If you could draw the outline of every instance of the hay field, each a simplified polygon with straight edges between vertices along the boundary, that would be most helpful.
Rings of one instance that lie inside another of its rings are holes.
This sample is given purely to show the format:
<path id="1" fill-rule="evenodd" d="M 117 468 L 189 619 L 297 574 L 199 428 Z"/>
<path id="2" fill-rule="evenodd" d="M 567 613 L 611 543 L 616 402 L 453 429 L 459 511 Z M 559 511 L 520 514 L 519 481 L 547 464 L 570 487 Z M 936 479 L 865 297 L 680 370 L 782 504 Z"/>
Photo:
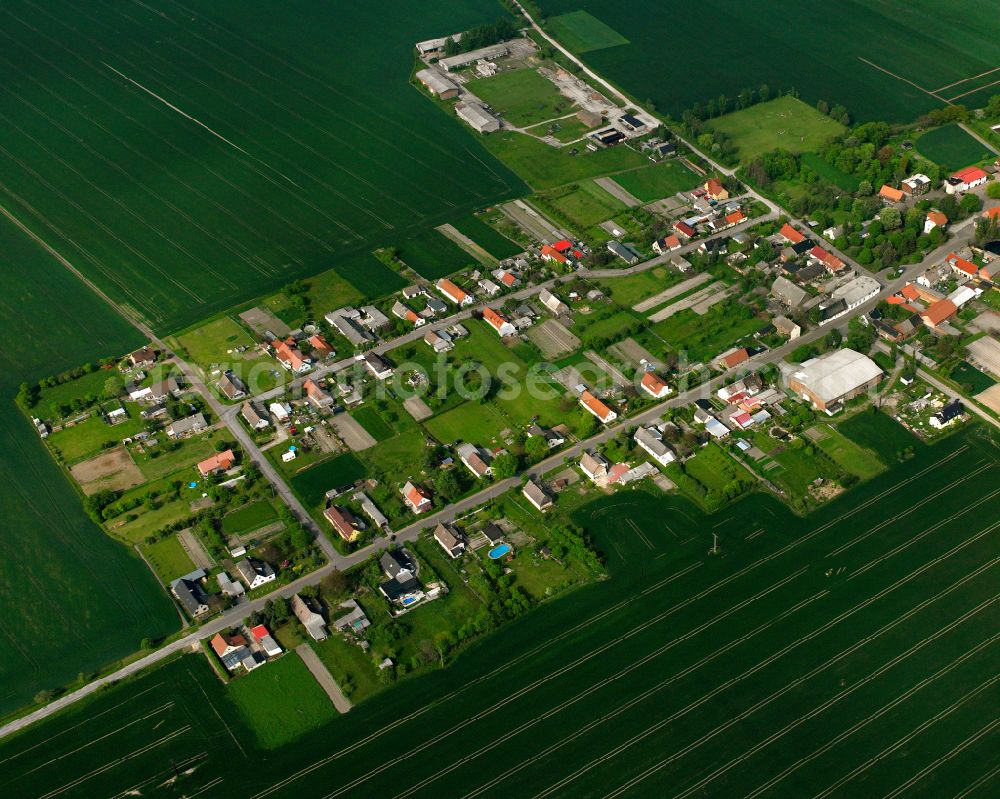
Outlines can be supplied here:
<path id="1" fill-rule="evenodd" d="M 15 0 L 0 7 L 0 65 L 6 77 L 0 90 L 0 202 L 127 309 L 167 333 L 245 299 L 500 199 L 523 193 L 520 181 L 476 144 L 468 132 L 436 111 L 408 82 L 414 41 L 494 18 L 499 11 L 487 0 L 475 0 L 456 9 L 443 0 L 409 5 L 420 14 L 382 2 L 338 6 L 311 0 L 284 14 L 265 1 L 204 3 L 193 0 L 115 3 Z M 364 275 L 346 275 L 364 291 Z"/>
<path id="2" fill-rule="evenodd" d="M 184 659 L 93 701 L 91 708 L 49 721 L 0 748 L 1 786 L 25 798 L 45 795 L 80 778 L 80 789 L 109 795 L 168 776 L 163 763 L 202 758 L 181 787 L 189 794 L 217 779 L 209 795 L 222 797 L 357 796 L 427 797 L 726 796 L 987 796 L 996 785 L 1000 692 L 997 574 L 1000 519 L 995 486 L 966 479 L 972 470 L 996 468 L 1000 448 L 972 429 L 932 447 L 920 447 L 915 457 L 802 520 L 769 498 L 757 494 L 708 518 L 684 499 L 641 491 L 617 493 L 582 508 L 577 515 L 607 555 L 611 578 L 544 606 L 470 649 L 454 664 L 371 698 L 292 747 L 269 752 L 263 775 L 251 788 L 224 776 L 260 759 L 252 738 L 219 706 L 221 690 L 200 655 Z M 86 752 L 67 756 L 59 769 L 31 770 L 88 742 Z M 131 726 L 127 741 L 111 732 L 111 718 Z M 719 535 L 720 555 L 707 555 L 713 532 Z"/>
<path id="3" fill-rule="evenodd" d="M 731 3 L 724 0 L 706 0 L 695 7 L 680 0 L 617 2 L 610 0 L 540 0 L 543 15 L 554 21 L 550 29 L 557 34 L 563 13 L 585 10 L 629 40 L 629 44 L 584 53 L 584 61 L 642 101 L 652 100 L 660 112 L 679 118 L 684 109 L 724 93 L 733 98 L 743 88 L 767 83 L 773 91 L 796 88 L 810 106 L 821 100 L 845 105 L 855 120 L 908 122 L 949 100 L 977 108 L 1000 86 L 1000 15 L 995 4 L 961 0 L 944 4 L 930 0 L 849 0 L 833 4 L 795 0 L 779 3 Z"/>
<path id="4" fill-rule="evenodd" d="M 4 276 L 4 289 L 0 296 L 0 331 L 5 345 L 0 351 L 0 528 L 0 549 L 3 553 L 4 577 L 0 582 L 0 651 L 0 715 L 27 704 L 39 690 L 58 688 L 76 679 L 77 673 L 93 671 L 138 649 L 141 638 L 165 635 L 179 628 L 179 618 L 154 576 L 129 548 L 112 540 L 83 514 L 81 499 L 13 401 L 18 386 L 105 355 L 124 353 L 142 344 L 138 334 L 67 271 L 0 218 L 0 269 Z"/>

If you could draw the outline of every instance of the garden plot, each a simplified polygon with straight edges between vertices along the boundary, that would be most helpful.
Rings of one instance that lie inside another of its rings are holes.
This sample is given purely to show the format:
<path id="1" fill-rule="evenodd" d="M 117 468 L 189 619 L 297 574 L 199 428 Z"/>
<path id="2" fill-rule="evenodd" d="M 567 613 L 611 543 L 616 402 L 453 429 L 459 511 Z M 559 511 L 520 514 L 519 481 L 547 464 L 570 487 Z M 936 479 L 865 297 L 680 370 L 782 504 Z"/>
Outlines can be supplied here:
<path id="1" fill-rule="evenodd" d="M 87 496 L 103 489 L 124 490 L 142 484 L 145 480 L 142 473 L 132 459 L 127 449 L 119 447 L 75 465 L 69 470 Z"/>
<path id="2" fill-rule="evenodd" d="M 527 333 L 528 338 L 539 347 L 545 357 L 552 358 L 575 351 L 580 345 L 581 341 L 559 321 L 553 319 L 549 319 L 529 329 Z"/>
<path id="3" fill-rule="evenodd" d="M 632 208 L 640 206 L 642 202 L 616 182 L 613 178 L 608 177 L 596 178 L 595 183 L 604 189 L 610 194 L 625 204 L 627 207 Z"/>
<path id="4" fill-rule="evenodd" d="M 689 291 L 711 279 L 711 274 L 706 272 L 697 275 L 683 282 L 662 291 L 634 305 L 633 310 L 640 312 L 645 312 Z"/>
<path id="5" fill-rule="evenodd" d="M 1000 342 L 992 338 L 985 337 L 977 340 L 968 345 L 969 359 L 994 375 L 1000 376 Z"/>
<path id="6" fill-rule="evenodd" d="M 339 435 L 352 451 L 361 451 L 374 446 L 378 441 L 356 420 L 347 413 L 341 413 L 331 418 L 331 423 Z"/>
<path id="7" fill-rule="evenodd" d="M 662 362 L 651 353 L 632 338 L 628 338 L 623 341 L 616 344 L 609 348 L 609 352 L 637 367 L 646 363 L 650 364 L 656 369 L 662 368 Z"/>
<path id="8" fill-rule="evenodd" d="M 724 299 L 729 290 L 721 281 L 717 281 L 683 299 L 679 300 L 656 312 L 649 317 L 651 322 L 659 322 L 669 318 L 682 310 L 693 309 L 706 301 L 718 296 L 717 302 Z M 707 308 L 698 313 L 703 315 Z"/>

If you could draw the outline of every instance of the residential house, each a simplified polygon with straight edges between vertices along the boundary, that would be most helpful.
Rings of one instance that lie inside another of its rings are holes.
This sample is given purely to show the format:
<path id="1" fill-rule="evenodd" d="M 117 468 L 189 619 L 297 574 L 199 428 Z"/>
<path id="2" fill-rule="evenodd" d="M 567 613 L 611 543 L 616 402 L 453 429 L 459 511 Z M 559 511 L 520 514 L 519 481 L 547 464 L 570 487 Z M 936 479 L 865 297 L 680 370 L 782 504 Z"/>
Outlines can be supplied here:
<path id="1" fill-rule="evenodd" d="M 550 449 L 556 448 L 562 445 L 566 440 L 565 435 L 557 428 L 564 428 L 563 424 L 556 428 L 550 429 L 544 428 L 537 424 L 533 424 L 527 429 L 526 434 L 528 438 L 539 436 L 544 437 Z"/>
<path id="2" fill-rule="evenodd" d="M 779 235 L 787 242 L 792 245 L 803 243 L 806 239 L 805 235 L 797 230 L 786 222 L 779 231 Z"/>
<path id="3" fill-rule="evenodd" d="M 404 503 L 413 513 L 418 514 L 425 512 L 431 508 L 431 499 L 426 490 L 407 481 L 401 490 Z"/>
<path id="4" fill-rule="evenodd" d="M 312 353 L 316 358 L 323 359 L 330 357 L 334 354 L 334 350 L 328 342 L 319 334 L 314 334 L 307 340 L 312 347 Z"/>
<path id="5" fill-rule="evenodd" d="M 606 458 L 599 453 L 584 452 L 579 462 L 579 466 L 587 478 L 594 482 L 606 479 L 610 465 Z"/>
<path id="6" fill-rule="evenodd" d="M 202 588 L 201 581 L 207 576 L 203 569 L 198 569 L 171 582 L 169 589 L 190 617 L 201 616 L 210 610 L 207 596 Z"/>
<path id="7" fill-rule="evenodd" d="M 449 351 L 455 347 L 451 338 L 446 332 L 442 331 L 437 332 L 433 331 L 429 331 L 423 335 L 423 341 L 436 352 L 440 353 Z"/>
<path id="8" fill-rule="evenodd" d="M 324 319 L 355 347 L 360 347 L 374 340 L 374 336 L 360 324 L 361 312 L 351 307 L 345 307 L 326 314 Z"/>
<path id="9" fill-rule="evenodd" d="M 248 401 L 243 403 L 241 407 L 241 415 L 251 429 L 257 430 L 261 430 L 267 427 L 270 423 L 264 411 L 253 403 Z"/>
<path id="10" fill-rule="evenodd" d="M 553 500 L 541 485 L 533 480 L 529 480 L 522 489 L 523 496 L 539 511 L 544 512 L 553 505 Z"/>
<path id="11" fill-rule="evenodd" d="M 435 539 L 441 547 L 451 558 L 456 559 L 462 555 L 465 551 L 466 545 L 463 537 L 455 527 L 439 523 L 436 527 L 434 533 Z"/>
<path id="12" fill-rule="evenodd" d="M 270 564 L 250 558 L 245 558 L 235 564 L 235 568 L 245 583 L 248 590 L 253 590 L 276 579 L 276 573 Z"/>
<path id="13" fill-rule="evenodd" d="M 230 400 L 237 400 L 246 396 L 246 386 L 240 378 L 231 371 L 226 371 L 219 380 L 217 385 L 221 393 Z"/>
<path id="14" fill-rule="evenodd" d="M 208 426 L 207 422 L 203 414 L 199 412 L 190 416 L 172 422 L 167 429 L 167 433 L 170 438 L 180 438 L 199 433 L 205 430 Z"/>
<path id="15" fill-rule="evenodd" d="M 968 279 L 976 277 L 978 273 L 978 268 L 971 262 L 959 256 L 955 253 L 950 253 L 945 259 L 945 263 L 957 274 L 961 277 Z"/>
<path id="16" fill-rule="evenodd" d="M 539 294 L 539 299 L 544 306 L 552 313 L 557 316 L 569 311 L 569 306 L 556 295 L 548 290 L 543 288 Z"/>
<path id="17" fill-rule="evenodd" d="M 371 625 L 370 621 L 361 607 L 355 599 L 349 599 L 338 606 L 341 611 L 347 611 L 332 622 L 333 627 L 340 632 L 358 634 Z"/>
<path id="18" fill-rule="evenodd" d="M 343 540 L 350 543 L 356 541 L 365 528 L 365 524 L 355 517 L 349 509 L 333 505 L 326 508 L 323 515 L 334 528 Z"/>
<path id="19" fill-rule="evenodd" d="M 960 399 L 954 399 L 941 408 L 941 410 L 932 415 L 928 421 L 933 428 L 940 429 L 948 426 L 959 420 L 964 412 L 964 406 Z"/>
<path id="20" fill-rule="evenodd" d="M 363 360 L 369 372 L 378 380 L 386 380 L 392 377 L 393 370 L 381 357 L 374 353 L 369 352 L 363 356 Z"/>
<path id="21" fill-rule="evenodd" d="M 668 384 L 664 381 L 654 372 L 646 372 L 643 376 L 640 382 L 640 387 L 648 394 L 655 399 L 661 399 L 669 395 L 672 390 Z"/>
<path id="22" fill-rule="evenodd" d="M 928 306 L 920 315 L 923 322 L 926 326 L 932 329 L 936 329 L 953 317 L 957 312 L 957 307 L 952 300 L 946 298 L 937 301 Z"/>
<path id="23" fill-rule="evenodd" d="M 501 338 L 516 335 L 517 331 L 515 327 L 503 316 L 489 307 L 483 309 L 482 319 L 490 325 Z"/>
<path id="24" fill-rule="evenodd" d="M 720 355 L 716 360 L 716 367 L 727 370 L 733 368 L 749 360 L 750 354 L 746 348 L 736 348 Z"/>
<path id="25" fill-rule="evenodd" d="M 210 640 L 210 645 L 226 669 L 231 673 L 241 666 L 249 672 L 261 664 L 248 647 L 246 639 L 241 634 L 218 633 Z"/>
<path id="26" fill-rule="evenodd" d="M 630 265 L 638 264 L 642 259 L 642 255 L 631 246 L 616 240 L 610 240 L 607 245 L 609 251 L 623 260 Z"/>
<path id="27" fill-rule="evenodd" d="M 250 629 L 251 634 L 263 650 L 268 657 L 274 657 L 281 654 L 283 650 L 272 636 L 265 625 L 260 624 Z"/>
<path id="28" fill-rule="evenodd" d="M 501 269 L 497 269 L 492 274 L 505 288 L 514 288 L 520 284 L 519 277 L 509 270 Z"/>
<path id="29" fill-rule="evenodd" d="M 479 288 L 489 297 L 494 297 L 501 293 L 501 287 L 489 279 L 482 279 L 478 281 Z"/>
<path id="30" fill-rule="evenodd" d="M 289 419 L 291 414 L 291 406 L 286 402 L 274 402 L 270 404 L 268 409 L 270 414 L 275 421 L 283 423 Z"/>
<path id="31" fill-rule="evenodd" d="M 378 529 L 387 529 L 388 525 L 388 519 L 379 509 L 369 497 L 363 491 L 359 491 L 351 496 L 356 501 L 360 503 L 361 509 L 375 525 Z"/>
<path id="32" fill-rule="evenodd" d="M 703 186 L 706 196 L 717 202 L 729 199 L 730 193 L 716 178 L 710 178 Z"/>
<path id="33" fill-rule="evenodd" d="M 892 187 L 884 183 L 879 190 L 879 195 L 885 204 L 894 204 L 900 202 L 905 199 L 905 195 L 903 191 Z"/>
<path id="34" fill-rule="evenodd" d="M 290 604 L 292 611 L 298 620 L 305 628 L 313 640 L 320 641 L 325 640 L 328 636 L 325 621 L 321 615 L 313 609 L 303 597 L 296 593 L 291 597 Z"/>
<path id="35" fill-rule="evenodd" d="M 678 220 L 673 225 L 673 229 L 678 236 L 686 239 L 690 239 L 695 235 L 696 231 L 691 225 L 684 221 Z"/>
<path id="36" fill-rule="evenodd" d="M 944 188 L 948 194 L 962 193 L 985 184 L 989 179 L 989 175 L 983 170 L 977 167 L 967 167 L 956 172 L 946 179 Z"/>
<path id="37" fill-rule="evenodd" d="M 597 418 L 602 424 L 607 424 L 613 421 L 617 418 L 617 413 L 609 408 L 606 404 L 596 397 L 590 391 L 585 389 L 581 394 L 579 400 L 582 407 Z"/>
<path id="38" fill-rule="evenodd" d="M 939 228 L 943 231 L 946 229 L 948 222 L 947 216 L 938 210 L 932 210 L 927 213 L 923 229 L 924 234 L 929 234 L 934 228 Z"/>
<path id="39" fill-rule="evenodd" d="M 303 384 L 304 391 L 308 400 L 314 407 L 318 409 L 330 407 L 334 401 L 332 396 L 311 379 L 306 379 Z"/>
<path id="40" fill-rule="evenodd" d="M 901 181 L 900 188 L 905 194 L 912 195 L 921 195 L 926 193 L 930 190 L 931 184 L 929 177 L 921 173 L 918 173 Z"/>
<path id="41" fill-rule="evenodd" d="M 147 345 L 129 354 L 126 358 L 128 365 L 132 367 L 146 367 L 155 363 L 157 358 L 157 352 L 151 346 Z"/>
<path id="42" fill-rule="evenodd" d="M 417 327 L 426 323 L 425 319 L 421 317 L 414 311 L 399 301 L 396 301 L 392 307 L 391 311 L 393 315 L 402 320 L 410 323 Z"/>
<path id="43" fill-rule="evenodd" d="M 676 459 L 674 452 L 663 440 L 662 435 L 656 427 L 648 426 L 643 426 L 636 429 L 634 436 L 635 443 L 644 450 L 661 466 L 665 466 Z"/>
<path id="44" fill-rule="evenodd" d="M 725 223 L 725 227 L 731 227 L 740 224 L 746 220 L 747 218 L 743 211 L 737 208 L 737 209 L 725 215 L 724 219 Z"/>
<path id="45" fill-rule="evenodd" d="M 202 477 L 227 471 L 233 467 L 236 460 L 236 456 L 232 449 L 226 449 L 198 463 L 197 468 Z"/>
<path id="46" fill-rule="evenodd" d="M 474 302 L 474 298 L 459 287 L 449 279 L 443 278 L 436 283 L 437 290 L 448 300 L 460 306 L 470 305 Z"/>
<path id="47" fill-rule="evenodd" d="M 379 562 L 384 574 L 388 579 L 379 584 L 379 590 L 391 603 L 407 606 L 413 604 L 423 598 L 424 594 L 416 577 L 416 565 L 404 549 L 391 551 L 387 550 L 382 555 Z"/>
<path id="48" fill-rule="evenodd" d="M 236 598 L 245 595 L 245 590 L 242 584 L 237 580 L 234 582 L 224 570 L 218 574 L 217 579 L 218 584 L 222 593 L 229 597 Z"/>
<path id="49" fill-rule="evenodd" d="M 492 470 L 486 458 L 479 448 L 470 443 L 463 443 L 458 447 L 456 451 L 461 461 L 472 474 L 476 478 L 481 479 L 492 474 Z"/>
<path id="50" fill-rule="evenodd" d="M 801 335 L 801 326 L 784 316 L 777 316 L 771 319 L 777 333 L 781 335 L 786 336 L 789 340 L 793 340 L 797 338 Z"/>
<path id="51" fill-rule="evenodd" d="M 302 373 L 308 371 L 311 367 L 308 359 L 304 356 L 291 339 L 285 340 L 277 339 L 271 342 L 275 352 L 276 358 L 283 367 L 295 373 Z"/>
<path id="52" fill-rule="evenodd" d="M 569 264 L 569 259 L 563 254 L 550 245 L 544 244 L 540 250 L 540 255 L 543 260 L 563 264 Z"/>
<path id="53" fill-rule="evenodd" d="M 825 267 L 830 273 L 835 274 L 845 267 L 844 262 L 836 256 L 822 248 L 818 246 L 814 246 L 809 252 L 811 258 Z"/>
<path id="54" fill-rule="evenodd" d="M 677 234 L 671 234 L 667 236 L 659 238 L 653 243 L 652 248 L 656 253 L 661 255 L 678 249 L 682 246 L 679 238 Z"/>

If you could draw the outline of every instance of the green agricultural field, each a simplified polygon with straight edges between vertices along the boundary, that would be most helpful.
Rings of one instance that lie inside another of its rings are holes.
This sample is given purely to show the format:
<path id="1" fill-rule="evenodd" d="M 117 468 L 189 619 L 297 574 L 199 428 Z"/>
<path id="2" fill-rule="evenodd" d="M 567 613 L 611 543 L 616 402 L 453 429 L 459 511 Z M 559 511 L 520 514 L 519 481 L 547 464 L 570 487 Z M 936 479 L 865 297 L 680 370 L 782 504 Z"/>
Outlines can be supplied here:
<path id="1" fill-rule="evenodd" d="M 927 132 L 916 139 L 915 146 L 924 157 L 938 164 L 946 171 L 954 171 L 994 157 L 989 150 L 956 124 L 950 124 Z"/>
<path id="2" fill-rule="evenodd" d="M 346 453 L 323 461 L 317 465 L 295 475 L 291 480 L 292 486 L 307 505 L 313 506 L 322 502 L 325 492 L 335 487 L 351 483 L 364 476 L 364 467 L 353 454 Z"/>
<path id="3" fill-rule="evenodd" d="M 670 196 L 678 192 L 690 190 L 701 182 L 701 178 L 678 161 L 669 160 L 646 168 L 624 172 L 614 176 L 615 182 L 642 202 L 647 203 Z"/>
<path id="4" fill-rule="evenodd" d="M 596 17 L 585 11 L 574 11 L 550 18 L 547 22 L 550 31 L 560 42 L 574 52 L 581 53 L 623 45 L 629 43 L 627 39 Z"/>
<path id="5" fill-rule="evenodd" d="M 333 720 L 338 715 L 329 698 L 298 655 L 292 651 L 267 663 L 253 672 L 230 681 L 226 689 L 228 698 L 233 702 L 244 724 L 252 729 L 261 748 L 276 749 L 291 743 Z"/>
<path id="6" fill-rule="evenodd" d="M 395 435 L 395 431 L 391 425 L 378 413 L 377 409 L 370 405 L 365 405 L 349 413 L 377 441 L 383 441 Z"/>
<path id="7" fill-rule="evenodd" d="M 7 577 L 0 584 L 0 610 L 4 617 L 0 663 L 0 715 L 27 704 L 40 689 L 54 689 L 73 681 L 80 672 L 91 672 L 136 650 L 143 637 L 158 638 L 179 628 L 179 618 L 158 581 L 131 549 L 111 539 L 83 513 L 80 497 L 12 399 L 21 381 L 28 383 L 105 355 L 125 353 L 143 344 L 141 336 L 50 257 L 3 220 L 0 224 L 0 268 L 4 276 L 4 289 L 0 296 L 0 407 L 0 543 Z"/>
<path id="8" fill-rule="evenodd" d="M 863 480 L 869 479 L 884 471 L 885 466 L 872 452 L 862 447 L 849 439 L 834 427 L 829 425 L 821 425 L 813 429 L 819 434 L 815 442 L 819 448 L 833 459 L 841 468 Z"/>
<path id="9" fill-rule="evenodd" d="M 196 567 L 185 551 L 176 535 L 172 535 L 161 539 L 152 544 L 141 544 L 142 552 L 162 581 L 166 585 L 172 581 L 193 571 Z"/>
<path id="10" fill-rule="evenodd" d="M 803 518 L 760 492 L 709 516 L 681 496 L 627 489 L 588 503 L 572 515 L 604 554 L 610 577 L 558 597 L 464 650 L 456 661 L 370 695 L 347 715 L 298 738 L 293 745 L 261 753 L 253 730 L 234 711 L 202 655 L 190 655 L 103 693 L 0 745 L 0 789 L 13 796 L 61 795 L 77 779 L 76 792 L 109 797 L 169 778 L 172 764 L 200 758 L 194 772 L 182 771 L 173 789 L 179 794 L 245 798 L 247 784 L 230 776 L 267 762 L 254 791 L 274 798 L 326 795 L 638 796 L 903 796 L 919 799 L 990 796 L 996 761 L 995 715 L 983 711 L 1000 703 L 996 672 L 996 553 L 1000 540 L 1000 512 L 987 482 L 968 481 L 969 468 L 997 468 L 997 449 L 973 430 L 943 440 Z M 404 616 L 406 654 L 437 628 L 430 624 L 456 593 Z M 269 703 L 257 724 L 295 712 L 302 702 Z M 60 768 L 37 768 L 56 757 Z M 896 756 L 904 739 L 907 756 Z"/>
<path id="11" fill-rule="evenodd" d="M 922 442 L 901 425 L 884 413 L 868 409 L 855 414 L 838 424 L 838 431 L 861 446 L 875 452 L 884 463 L 891 465 L 896 463 L 901 452 L 911 448 L 922 449 Z"/>
<path id="12" fill-rule="evenodd" d="M 461 233 L 468 237 L 494 257 L 500 260 L 514 256 L 524 251 L 524 248 L 506 237 L 474 214 L 469 214 L 459 219 L 451 220 L 451 224 Z"/>
<path id="13" fill-rule="evenodd" d="M 253 531 L 277 521 L 278 515 L 273 505 L 268 500 L 259 500 L 229 513 L 222 518 L 222 531 L 228 535 L 240 535 Z"/>
<path id="14" fill-rule="evenodd" d="M 503 118 L 518 127 L 524 127 L 575 112 L 571 102 L 560 94 L 553 83 L 531 68 L 525 68 L 510 71 L 503 71 L 492 77 L 474 79 L 467 82 L 466 88 L 490 106 Z"/>
<path id="15" fill-rule="evenodd" d="M 338 262 L 336 270 L 368 299 L 382 296 L 395 292 L 407 285 L 408 281 L 380 260 L 370 253 L 364 253 Z"/>
<path id="16" fill-rule="evenodd" d="M 473 263 L 474 259 L 460 247 L 437 230 L 431 229 L 399 243 L 399 256 L 408 266 L 427 279 L 432 280 L 449 275 Z"/>
<path id="17" fill-rule="evenodd" d="M 343 10 L 316 1 L 276 18 L 270 2 L 231 0 L 193 7 L 164 0 L 126 6 L 82 5 L 60 0 L 40 8 L 28 0 L 17 0 L 2 7 L 6 82 L 0 201 L 30 229 L 52 245 L 129 312 L 165 333 L 358 255 L 442 223 L 450 217 L 523 192 L 523 184 L 487 154 L 468 131 L 435 108 L 411 87 L 412 44 L 430 31 L 457 30 L 498 16 L 491 0 L 473 0 L 457 9 L 448 2 L 364 3 Z"/>
<path id="18" fill-rule="evenodd" d="M 636 168 L 649 164 L 645 157 L 631 148 L 614 147 L 593 152 L 588 151 L 583 144 L 560 148 L 555 148 L 529 136 L 510 131 L 501 131 L 487 135 L 482 140 L 484 147 L 504 163 L 536 192 L 612 173 Z"/>
<path id="19" fill-rule="evenodd" d="M 779 148 L 798 154 L 815 150 L 845 131 L 842 125 L 798 99 L 788 96 L 784 96 L 710 121 L 710 128 L 727 134 L 738 148 L 738 154 L 741 161 L 746 163 L 763 154 Z"/>

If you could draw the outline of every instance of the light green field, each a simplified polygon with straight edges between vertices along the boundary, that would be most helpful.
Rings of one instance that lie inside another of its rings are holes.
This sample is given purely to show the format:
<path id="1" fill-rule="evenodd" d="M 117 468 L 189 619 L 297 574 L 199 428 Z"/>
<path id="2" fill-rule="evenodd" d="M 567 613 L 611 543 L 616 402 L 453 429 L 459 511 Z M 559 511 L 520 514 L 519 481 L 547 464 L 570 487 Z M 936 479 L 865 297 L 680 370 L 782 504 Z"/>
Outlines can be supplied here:
<path id="1" fill-rule="evenodd" d="M 195 569 L 195 565 L 184 550 L 176 535 L 171 535 L 152 544 L 142 544 L 141 548 L 143 553 L 165 585 Z"/>
<path id="2" fill-rule="evenodd" d="M 510 423 L 489 403 L 480 403 L 473 400 L 429 419 L 424 422 L 426 428 L 440 443 L 449 444 L 460 441 L 472 442 L 482 446 L 494 442 L 501 431 L 510 427 Z"/>
<path id="3" fill-rule="evenodd" d="M 737 147 L 740 160 L 746 163 L 763 154 L 779 148 L 798 154 L 821 148 L 828 141 L 844 132 L 846 128 L 802 101 L 790 96 L 783 96 L 712 120 L 709 127 L 727 133 Z"/>
<path id="4" fill-rule="evenodd" d="M 646 203 L 672 196 L 675 193 L 689 190 L 697 186 L 702 179 L 678 161 L 668 160 L 646 168 L 618 174 L 612 177 L 620 186 L 642 202 Z"/>
<path id="5" fill-rule="evenodd" d="M 547 25 L 552 34 L 564 45 L 574 52 L 581 53 L 613 47 L 629 43 L 627 39 L 606 24 L 589 13 L 581 10 L 558 15 L 547 20 Z"/>
<path id="6" fill-rule="evenodd" d="M 393 436 L 396 432 L 391 425 L 385 421 L 375 408 L 370 405 L 365 405 L 349 413 L 376 441 L 383 441 Z"/>
<path id="7" fill-rule="evenodd" d="M 918 151 L 928 159 L 938 164 L 945 170 L 954 171 L 980 162 L 985 159 L 994 157 L 989 150 L 956 124 L 950 124 L 927 132 L 917 138 L 915 144 Z"/>
<path id="8" fill-rule="evenodd" d="M 146 421 L 140 417 L 138 403 L 126 402 L 124 406 L 129 414 L 128 419 L 116 425 L 108 425 L 99 414 L 93 414 L 84 421 L 51 434 L 48 439 L 49 446 L 58 451 L 67 464 L 71 465 L 97 454 L 101 451 L 104 445 L 120 441 L 144 429 Z"/>
<path id="9" fill-rule="evenodd" d="M 870 479 L 883 471 L 885 467 L 879 459 L 870 451 L 860 446 L 846 437 L 835 428 L 830 426 L 822 426 L 815 429 L 821 433 L 821 437 L 816 440 L 817 446 L 830 456 L 841 468 L 863 480 Z"/>
<path id="10" fill-rule="evenodd" d="M 227 514 L 222 518 L 222 531 L 227 534 L 244 534 L 256 530 L 277 520 L 278 516 L 273 505 L 265 500 L 259 500 Z"/>
<path id="11" fill-rule="evenodd" d="M 559 93 L 554 84 L 533 69 L 525 68 L 515 70 L 503 71 L 492 77 L 474 79 L 467 82 L 466 88 L 490 106 L 503 118 L 518 127 L 525 127 L 574 112 L 574 105 Z"/>
<path id="12" fill-rule="evenodd" d="M 595 281 L 600 288 L 618 304 L 630 308 L 642 300 L 668 288 L 681 281 L 681 274 L 675 271 L 669 271 L 663 267 L 656 267 L 624 277 Z"/>
<path id="13" fill-rule="evenodd" d="M 555 209 L 555 216 L 566 220 L 572 229 L 582 230 L 607 220 L 626 207 L 621 201 L 590 180 L 581 183 L 563 187 L 537 196 L 534 201 L 544 210 Z"/>

